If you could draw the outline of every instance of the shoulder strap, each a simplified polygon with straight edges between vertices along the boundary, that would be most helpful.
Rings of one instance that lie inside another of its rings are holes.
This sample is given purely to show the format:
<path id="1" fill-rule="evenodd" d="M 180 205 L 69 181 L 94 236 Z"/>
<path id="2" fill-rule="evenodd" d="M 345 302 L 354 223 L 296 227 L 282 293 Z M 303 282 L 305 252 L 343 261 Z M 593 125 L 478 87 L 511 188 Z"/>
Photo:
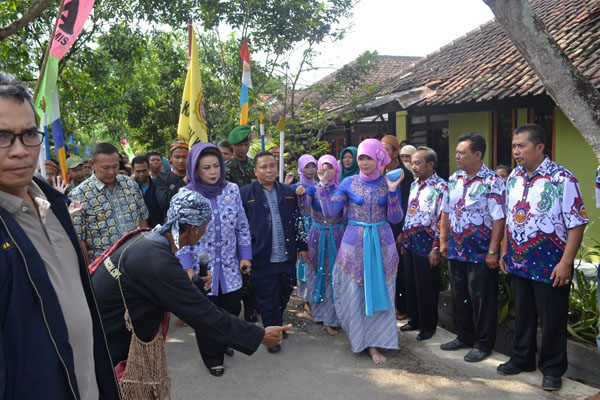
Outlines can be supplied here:
<path id="1" fill-rule="evenodd" d="M 127 249 L 143 237 L 141 235 L 130 243 L 125 248 L 121 253 L 117 265 L 117 280 L 122 300 L 124 305 L 125 311 L 124 316 L 126 328 L 130 331 L 135 334 L 134 331 L 131 319 L 126 302 L 122 288 L 120 277 L 121 275 L 120 271 L 121 261 L 123 256 Z M 133 235 L 125 235 L 130 237 Z"/>

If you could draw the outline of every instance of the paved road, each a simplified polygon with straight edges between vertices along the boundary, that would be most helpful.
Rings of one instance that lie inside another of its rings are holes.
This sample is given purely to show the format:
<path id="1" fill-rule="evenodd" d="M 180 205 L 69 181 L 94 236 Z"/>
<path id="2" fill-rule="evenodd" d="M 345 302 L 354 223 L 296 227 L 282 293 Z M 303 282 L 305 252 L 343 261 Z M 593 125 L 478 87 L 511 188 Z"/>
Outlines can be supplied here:
<path id="1" fill-rule="evenodd" d="M 389 362 L 383 366 L 375 366 L 365 354 L 353 354 L 343 333 L 335 337 L 328 336 L 319 325 L 312 323 L 302 311 L 298 299 L 292 300 L 285 317 L 296 325 L 278 354 L 269 354 L 263 346 L 251 357 L 236 352 L 234 356 L 225 358 L 226 374 L 220 378 L 212 377 L 205 368 L 200 358 L 192 329 L 171 326 L 167 346 L 167 353 L 172 379 L 172 399 L 231 399 L 235 400 L 256 399 L 299 399 L 303 400 L 322 399 L 341 400 L 366 399 L 370 400 L 395 399 L 583 399 L 599 390 L 564 378 L 562 390 L 556 394 L 540 390 L 541 376 L 539 372 L 525 373 L 513 378 L 502 377 L 495 372 L 496 366 L 508 358 L 498 353 L 480 363 L 470 364 L 461 360 L 467 350 L 455 352 L 441 352 L 439 344 L 453 339 L 453 335 L 441 328 L 430 341 L 416 342 L 414 331 L 400 335 L 401 350 L 383 352 Z"/>

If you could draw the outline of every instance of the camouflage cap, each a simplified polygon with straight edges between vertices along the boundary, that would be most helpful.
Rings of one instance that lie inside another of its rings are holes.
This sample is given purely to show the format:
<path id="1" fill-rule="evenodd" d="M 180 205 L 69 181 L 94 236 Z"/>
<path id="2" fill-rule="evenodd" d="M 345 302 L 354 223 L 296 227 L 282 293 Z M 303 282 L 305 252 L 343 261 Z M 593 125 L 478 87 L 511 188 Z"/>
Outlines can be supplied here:
<path id="1" fill-rule="evenodd" d="M 67 168 L 70 169 L 75 168 L 86 163 L 85 159 L 79 156 L 75 155 L 68 158 L 67 157 L 66 164 Z"/>

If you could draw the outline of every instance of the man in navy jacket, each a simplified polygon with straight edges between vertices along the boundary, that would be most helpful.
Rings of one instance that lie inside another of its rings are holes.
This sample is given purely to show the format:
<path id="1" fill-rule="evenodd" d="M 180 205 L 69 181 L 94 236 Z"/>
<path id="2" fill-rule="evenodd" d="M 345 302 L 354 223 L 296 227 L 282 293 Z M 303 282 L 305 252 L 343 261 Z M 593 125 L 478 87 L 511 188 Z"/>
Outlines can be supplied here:
<path id="1" fill-rule="evenodd" d="M 253 263 L 251 277 L 256 301 L 264 327 L 283 325 L 283 313 L 286 307 L 295 282 L 295 267 L 298 255 L 307 259 L 306 233 L 301 222 L 300 213 L 296 196 L 293 189 L 276 181 L 278 173 L 276 161 L 270 152 L 261 152 L 254 158 L 256 181 L 241 188 L 240 192 L 250 227 L 253 253 Z M 280 345 L 268 349 L 272 353 L 280 351 Z"/>
<path id="2" fill-rule="evenodd" d="M 33 178 L 44 133 L 39 131 L 31 97 L 25 88 L 11 76 L 0 73 L 0 243 L 2 247 L 0 258 L 0 398 L 13 400 L 22 399 L 119 399 L 120 397 L 98 311 L 92 290 L 86 261 L 79 245 L 67 207 L 68 199 L 39 178 Z"/>

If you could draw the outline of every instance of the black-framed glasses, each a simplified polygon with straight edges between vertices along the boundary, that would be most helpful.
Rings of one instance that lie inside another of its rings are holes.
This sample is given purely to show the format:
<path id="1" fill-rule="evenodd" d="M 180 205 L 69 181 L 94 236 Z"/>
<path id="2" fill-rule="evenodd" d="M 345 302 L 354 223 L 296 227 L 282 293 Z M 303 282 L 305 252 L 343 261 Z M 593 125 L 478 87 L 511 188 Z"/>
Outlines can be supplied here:
<path id="1" fill-rule="evenodd" d="M 45 132 L 37 130 L 26 131 L 20 134 L 16 134 L 12 132 L 8 131 L 4 131 L 0 130 L 0 148 L 6 148 L 11 147 L 14 143 L 17 137 L 19 137 L 23 145 L 28 147 L 32 147 L 39 146 L 42 142 L 45 135 Z"/>

